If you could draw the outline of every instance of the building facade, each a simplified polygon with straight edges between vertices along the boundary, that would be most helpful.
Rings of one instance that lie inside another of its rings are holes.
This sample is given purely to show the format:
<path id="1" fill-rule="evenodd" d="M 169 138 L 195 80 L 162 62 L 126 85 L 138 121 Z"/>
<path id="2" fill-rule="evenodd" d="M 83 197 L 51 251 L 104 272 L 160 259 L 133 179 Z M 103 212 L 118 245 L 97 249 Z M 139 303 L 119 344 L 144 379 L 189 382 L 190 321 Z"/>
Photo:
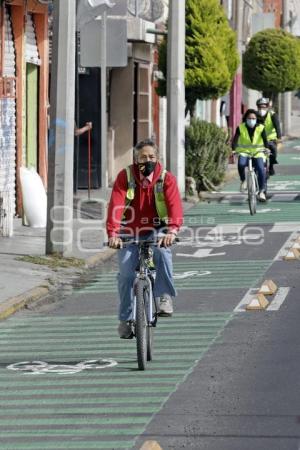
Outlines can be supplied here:
<path id="1" fill-rule="evenodd" d="M 286 1 L 284 0 L 264 0 L 263 9 L 264 13 L 273 13 L 275 17 L 274 27 L 279 29 L 282 25 L 282 11 L 283 1 Z"/>
<path id="2" fill-rule="evenodd" d="M 0 234 L 11 237 L 13 233 L 13 218 L 16 214 L 22 217 L 22 196 L 20 183 L 19 170 L 21 166 L 32 167 L 36 169 L 46 186 L 47 180 L 47 137 L 48 131 L 47 122 L 48 88 L 49 69 L 48 60 L 48 7 L 36 0 L 11 0 L 1 2 L 1 48 L 0 75 L 1 85 L 0 112 L 1 116 L 0 129 L 0 185 L 1 219 Z"/>
<path id="3" fill-rule="evenodd" d="M 117 63 L 112 67 L 107 67 L 107 143 L 108 181 L 110 186 L 120 169 L 133 162 L 133 148 L 138 141 L 152 136 L 159 143 L 164 129 L 160 111 L 162 103 L 155 93 L 156 81 L 156 64 L 157 60 L 156 45 L 156 35 L 150 32 L 156 29 L 156 24 L 165 20 L 167 8 L 163 0 L 142 0 L 137 2 L 128 0 L 126 20 L 127 27 L 127 63 L 118 67 Z M 88 120 L 93 122 L 91 145 L 92 149 L 92 164 L 91 171 L 92 185 L 94 189 L 104 187 L 101 178 L 101 126 L 101 112 L 98 106 L 101 102 L 101 93 L 98 88 L 100 84 L 101 71 L 99 67 L 83 67 L 79 76 L 79 127 L 83 126 Z M 80 148 L 78 154 L 78 188 L 87 188 L 87 173 L 88 135 L 82 135 L 80 139 Z M 114 13 L 108 11 L 108 15 Z"/>

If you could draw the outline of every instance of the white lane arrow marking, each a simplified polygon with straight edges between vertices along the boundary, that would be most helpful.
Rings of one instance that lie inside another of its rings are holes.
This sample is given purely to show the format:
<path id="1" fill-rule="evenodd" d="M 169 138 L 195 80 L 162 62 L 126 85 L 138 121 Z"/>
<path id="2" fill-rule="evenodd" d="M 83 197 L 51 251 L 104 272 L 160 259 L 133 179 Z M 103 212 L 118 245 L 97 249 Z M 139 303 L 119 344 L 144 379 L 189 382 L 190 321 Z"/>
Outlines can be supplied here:
<path id="1" fill-rule="evenodd" d="M 274 224 L 272 228 L 269 232 L 270 233 L 292 232 L 294 232 L 298 230 L 300 230 L 300 225 L 296 222 L 279 222 Z"/>
<path id="2" fill-rule="evenodd" d="M 205 248 L 204 249 L 200 249 L 198 250 L 193 254 L 176 253 L 176 256 L 190 257 L 195 258 L 202 258 L 214 256 L 221 256 L 226 255 L 226 252 L 210 254 L 214 250 Z"/>
<path id="3" fill-rule="evenodd" d="M 285 191 L 289 188 L 292 187 L 296 188 L 299 186 L 300 182 L 300 181 L 296 180 L 292 180 L 294 181 L 279 181 L 269 182 L 268 185 L 268 189 L 276 191 Z"/>
<path id="4" fill-rule="evenodd" d="M 264 208 L 266 209 L 261 209 L 257 210 L 257 214 L 264 213 L 275 212 L 279 212 L 282 210 L 278 208 Z M 242 213 L 249 214 L 249 210 L 247 209 L 231 209 L 233 210 L 229 210 L 229 212 L 234 213 Z"/>

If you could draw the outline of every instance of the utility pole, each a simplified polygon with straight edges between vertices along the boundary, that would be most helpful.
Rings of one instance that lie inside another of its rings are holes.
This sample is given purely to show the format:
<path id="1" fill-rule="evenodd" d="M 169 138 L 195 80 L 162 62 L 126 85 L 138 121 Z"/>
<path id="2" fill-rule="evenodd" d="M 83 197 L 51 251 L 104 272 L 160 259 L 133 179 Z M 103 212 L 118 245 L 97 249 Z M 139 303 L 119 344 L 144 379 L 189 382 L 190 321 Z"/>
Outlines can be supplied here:
<path id="1" fill-rule="evenodd" d="M 74 142 L 74 114 L 75 92 L 75 43 L 76 21 L 76 2 L 72 0 L 53 0 L 53 7 L 54 22 L 53 27 L 53 43 L 51 77 L 50 126 L 48 168 L 49 172 L 46 245 L 46 254 L 57 253 L 64 255 L 72 251 L 73 202 L 73 164 Z"/>
<path id="2" fill-rule="evenodd" d="M 291 128 L 291 92 L 287 92 L 282 95 L 282 99 L 281 103 L 282 107 L 281 115 L 283 126 L 283 135 L 289 135 Z M 290 15 L 289 0 L 283 0 L 282 5 L 282 19 L 283 21 L 282 26 L 284 30 L 290 32 Z"/>
<path id="3" fill-rule="evenodd" d="M 234 79 L 230 93 L 230 113 L 229 126 L 234 134 L 236 127 L 240 124 L 242 116 L 241 112 L 242 94 L 242 64 L 240 63 L 236 74 Z M 237 46 L 240 59 L 242 62 L 243 40 L 243 21 L 244 3 L 242 0 L 238 0 L 234 2 L 233 21 L 233 27 L 236 32 L 237 36 Z"/>
<path id="4" fill-rule="evenodd" d="M 108 186 L 107 153 L 107 84 L 106 86 L 107 80 L 107 12 L 103 11 L 101 15 L 101 186 L 104 199 Z"/>
<path id="5" fill-rule="evenodd" d="M 185 89 L 184 82 L 185 60 L 185 0 L 170 0 L 169 5 L 168 40 L 167 61 L 167 167 L 177 178 L 178 185 L 180 193 L 184 196 L 185 190 L 185 146 L 184 142 L 185 138 Z"/>

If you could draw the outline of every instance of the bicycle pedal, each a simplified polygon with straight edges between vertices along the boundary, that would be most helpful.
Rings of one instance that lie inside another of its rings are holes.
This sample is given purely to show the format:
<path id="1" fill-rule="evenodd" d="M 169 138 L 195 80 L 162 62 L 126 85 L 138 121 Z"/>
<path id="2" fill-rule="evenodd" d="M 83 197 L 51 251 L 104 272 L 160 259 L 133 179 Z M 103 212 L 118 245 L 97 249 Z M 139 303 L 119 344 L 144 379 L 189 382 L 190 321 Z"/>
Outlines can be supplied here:
<path id="1" fill-rule="evenodd" d="M 171 317 L 173 313 L 159 312 L 158 315 L 160 317 Z"/>

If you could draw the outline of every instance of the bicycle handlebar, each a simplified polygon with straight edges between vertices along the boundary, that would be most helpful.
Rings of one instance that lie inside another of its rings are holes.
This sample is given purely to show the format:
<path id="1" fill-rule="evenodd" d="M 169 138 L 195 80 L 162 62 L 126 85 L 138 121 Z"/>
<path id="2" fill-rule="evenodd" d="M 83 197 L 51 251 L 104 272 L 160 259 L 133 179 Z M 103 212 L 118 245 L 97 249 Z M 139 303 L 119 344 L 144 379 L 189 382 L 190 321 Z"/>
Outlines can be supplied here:
<path id="1" fill-rule="evenodd" d="M 130 238 L 126 238 L 120 237 L 122 241 L 122 242 L 129 243 L 138 244 L 136 245 L 143 244 L 149 244 L 153 245 L 158 244 L 158 240 L 159 240 L 164 237 L 163 236 L 153 240 L 152 238 L 151 240 L 147 239 L 144 240 L 140 239 L 139 240 Z M 175 237 L 175 242 L 179 242 L 179 238 L 177 237 Z"/>
<path id="2" fill-rule="evenodd" d="M 122 241 L 124 243 L 128 245 L 133 244 L 139 245 L 140 246 L 145 245 L 149 246 L 148 245 L 158 246 L 158 242 L 160 239 L 161 238 L 151 239 L 135 239 L 131 237 L 123 236 L 118 236 Z M 175 241 L 174 242 L 180 242 L 180 239 L 177 237 L 175 237 Z M 102 245 L 107 246 L 109 246 L 109 244 L 110 243 L 106 242 Z M 124 245 L 123 248 L 127 246 L 125 245 Z M 171 244 L 173 245 L 175 243 Z"/>
<path id="3" fill-rule="evenodd" d="M 237 155 L 241 153 L 245 153 L 250 156 L 254 157 L 258 154 L 260 153 L 264 153 L 266 155 L 270 155 L 271 152 L 270 149 L 268 149 L 264 148 L 264 149 L 257 150 L 256 152 L 252 153 L 251 150 L 246 150 L 248 149 L 242 150 L 239 152 L 235 150 L 232 151 L 232 154 L 237 154 Z"/>

